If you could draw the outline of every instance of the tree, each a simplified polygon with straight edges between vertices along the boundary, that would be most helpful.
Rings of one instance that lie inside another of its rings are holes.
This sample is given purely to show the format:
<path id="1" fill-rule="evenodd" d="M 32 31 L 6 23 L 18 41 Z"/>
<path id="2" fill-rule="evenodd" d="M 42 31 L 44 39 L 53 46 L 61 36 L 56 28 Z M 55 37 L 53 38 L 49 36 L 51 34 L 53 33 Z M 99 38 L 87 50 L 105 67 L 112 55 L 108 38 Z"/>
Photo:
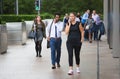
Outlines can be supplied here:
<path id="1" fill-rule="evenodd" d="M 103 13 L 103 0 L 41 0 L 41 7 L 40 12 L 43 13 L 50 13 L 52 14 L 56 12 L 61 12 L 59 13 L 63 14 L 71 12 L 80 12 L 82 13 L 88 9 L 92 10 L 94 9 L 98 12 Z M 37 14 L 37 11 L 35 9 L 35 0 L 19 0 L 19 14 Z M 15 12 L 15 0 L 3 0 L 3 13 L 6 14 L 14 14 Z"/>
<path id="2" fill-rule="evenodd" d="M 36 13 L 35 9 L 34 0 L 18 0 L 19 4 L 18 2 L 19 6 L 19 14 L 32 14 Z M 17 0 L 3 0 L 3 13 L 6 14 L 15 14 L 15 8 L 16 4 L 15 1 Z"/>
<path id="3" fill-rule="evenodd" d="M 49 13 L 58 12 L 58 11 L 62 14 L 68 13 L 71 12 L 83 12 L 87 10 L 88 9 L 93 10 L 94 9 L 101 13 L 103 12 L 103 1 L 101 0 L 73 0 L 75 1 L 71 0 L 43 0 L 42 3 L 43 4 L 42 7 L 42 12 L 48 12 Z"/>
<path id="4" fill-rule="evenodd" d="M 15 10 L 14 5 L 15 5 L 15 1 L 13 0 L 3 0 L 3 13 L 6 14 L 14 14 Z"/>
<path id="5" fill-rule="evenodd" d="M 35 0 L 19 0 L 19 14 L 34 14 L 36 12 L 35 9 Z"/>

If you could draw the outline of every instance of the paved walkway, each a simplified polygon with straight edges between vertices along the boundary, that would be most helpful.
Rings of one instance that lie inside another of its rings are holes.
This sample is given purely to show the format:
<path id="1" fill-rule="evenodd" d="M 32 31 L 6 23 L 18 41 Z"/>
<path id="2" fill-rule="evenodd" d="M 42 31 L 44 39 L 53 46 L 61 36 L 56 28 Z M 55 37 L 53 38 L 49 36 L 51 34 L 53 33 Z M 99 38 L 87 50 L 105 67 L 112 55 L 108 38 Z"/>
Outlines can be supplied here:
<path id="1" fill-rule="evenodd" d="M 34 41 L 32 40 L 28 40 L 26 45 L 23 46 L 19 45 L 13 45 L 8 47 L 8 51 L 6 54 L 0 55 L 0 79 L 97 79 L 96 75 L 96 63 L 97 57 L 96 59 L 97 51 L 97 45 L 95 41 L 91 44 L 86 41 L 83 44 L 81 52 L 81 72 L 82 73 L 78 74 L 75 72 L 73 76 L 71 76 L 67 75 L 68 69 L 68 57 L 66 47 L 66 36 L 63 32 L 62 54 L 61 61 L 61 68 L 54 70 L 51 69 L 51 65 L 50 50 L 48 49 L 46 49 L 46 40 L 43 40 L 42 58 L 36 58 L 35 56 Z M 112 58 L 111 50 L 109 48 L 107 44 L 106 39 L 107 38 L 103 37 L 103 41 L 100 42 L 100 79 L 120 79 L 118 69 L 119 65 L 118 64 L 119 60 L 117 59 Z M 75 64 L 74 65 L 75 67 Z"/>

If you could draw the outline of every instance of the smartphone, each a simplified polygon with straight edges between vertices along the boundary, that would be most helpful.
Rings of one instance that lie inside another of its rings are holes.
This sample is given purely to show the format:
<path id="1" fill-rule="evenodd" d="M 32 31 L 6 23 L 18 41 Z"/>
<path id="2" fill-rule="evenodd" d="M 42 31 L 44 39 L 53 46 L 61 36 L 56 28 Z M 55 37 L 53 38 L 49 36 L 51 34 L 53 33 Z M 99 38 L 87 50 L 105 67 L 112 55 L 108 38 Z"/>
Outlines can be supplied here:
<path id="1" fill-rule="evenodd" d="M 71 20 L 69 18 L 68 22 L 68 26 L 70 22 L 71 24 Z"/>

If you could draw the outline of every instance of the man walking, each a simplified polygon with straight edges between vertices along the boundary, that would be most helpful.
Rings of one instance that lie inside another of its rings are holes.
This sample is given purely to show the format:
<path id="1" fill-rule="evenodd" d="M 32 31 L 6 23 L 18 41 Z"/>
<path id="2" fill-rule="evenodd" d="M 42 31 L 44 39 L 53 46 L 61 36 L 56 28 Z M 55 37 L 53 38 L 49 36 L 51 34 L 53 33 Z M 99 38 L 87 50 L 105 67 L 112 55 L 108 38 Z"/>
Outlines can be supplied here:
<path id="1" fill-rule="evenodd" d="M 46 29 L 46 32 L 47 40 L 50 41 L 51 54 L 52 68 L 52 69 L 56 69 L 56 63 L 58 68 L 59 66 L 60 68 L 60 64 L 61 50 L 61 45 L 62 41 L 61 37 L 61 33 L 63 30 L 63 23 L 59 21 L 60 17 L 60 15 L 61 14 L 57 13 L 55 15 L 55 19 L 54 17 L 53 22 L 49 23 Z"/>
<path id="2" fill-rule="evenodd" d="M 98 33 L 100 25 L 101 22 L 100 17 L 96 12 L 96 10 L 93 10 L 92 17 L 94 21 L 94 25 L 93 23 L 94 27 L 94 40 L 98 40 Z"/>

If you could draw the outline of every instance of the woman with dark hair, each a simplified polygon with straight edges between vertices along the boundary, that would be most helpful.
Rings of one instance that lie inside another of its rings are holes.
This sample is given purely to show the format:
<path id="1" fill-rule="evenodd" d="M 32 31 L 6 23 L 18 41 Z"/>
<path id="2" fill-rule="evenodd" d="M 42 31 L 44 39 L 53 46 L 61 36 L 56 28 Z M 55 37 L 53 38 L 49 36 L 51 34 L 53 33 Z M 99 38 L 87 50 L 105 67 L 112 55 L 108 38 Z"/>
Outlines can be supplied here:
<path id="1" fill-rule="evenodd" d="M 68 52 L 69 69 L 68 74 L 69 75 L 73 75 L 73 54 L 74 56 L 73 51 L 75 53 L 76 65 L 76 72 L 79 73 L 80 73 L 80 68 L 79 70 L 80 64 L 80 52 L 83 40 L 84 40 L 84 28 L 83 28 L 81 23 L 76 21 L 75 18 L 76 18 L 75 13 L 70 13 L 69 17 L 69 21 L 67 25 L 66 26 L 65 31 L 68 36 L 66 44 Z"/>
<path id="2" fill-rule="evenodd" d="M 43 39 L 43 37 L 46 38 L 45 33 L 45 25 L 41 19 L 41 17 L 40 16 L 36 16 L 35 20 L 34 21 L 33 27 L 32 28 L 35 34 L 35 35 L 34 39 L 35 43 L 36 57 L 39 57 L 37 56 L 42 57 L 41 54 L 42 46 L 41 46 Z"/>

